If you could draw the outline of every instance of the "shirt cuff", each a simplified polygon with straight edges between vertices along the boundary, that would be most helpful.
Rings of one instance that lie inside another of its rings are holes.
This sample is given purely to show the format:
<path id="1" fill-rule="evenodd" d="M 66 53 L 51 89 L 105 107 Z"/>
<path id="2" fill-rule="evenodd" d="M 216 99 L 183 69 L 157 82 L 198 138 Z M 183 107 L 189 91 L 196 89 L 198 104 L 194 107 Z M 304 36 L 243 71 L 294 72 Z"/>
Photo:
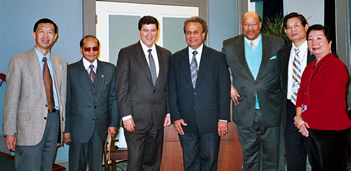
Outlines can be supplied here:
<path id="1" fill-rule="evenodd" d="M 219 119 L 219 121 L 227 122 L 229 121 L 225 120 Z"/>
<path id="2" fill-rule="evenodd" d="M 123 117 L 122 118 L 123 122 L 124 121 L 129 119 L 132 118 L 132 115 L 128 115 Z"/>

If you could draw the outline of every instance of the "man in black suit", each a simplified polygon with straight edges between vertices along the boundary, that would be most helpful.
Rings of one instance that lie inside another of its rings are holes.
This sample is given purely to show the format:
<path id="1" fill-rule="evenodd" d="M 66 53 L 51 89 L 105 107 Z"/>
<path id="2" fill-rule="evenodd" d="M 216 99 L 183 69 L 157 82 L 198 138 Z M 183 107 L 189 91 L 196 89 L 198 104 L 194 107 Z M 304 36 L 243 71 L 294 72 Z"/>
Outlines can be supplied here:
<path id="1" fill-rule="evenodd" d="M 205 21 L 199 17 L 190 17 L 184 23 L 184 30 L 186 41 L 189 46 L 170 57 L 170 66 L 168 82 L 168 89 L 170 112 L 175 131 L 179 134 L 179 137 L 183 151 L 184 166 L 184 170 L 189 171 L 209 170 L 213 171 L 217 171 L 217 163 L 220 141 L 220 136 L 226 135 L 228 131 L 227 124 L 230 119 L 230 82 L 229 73 L 225 59 L 224 54 L 208 47 L 203 44 L 207 33 L 207 25 Z"/>
<path id="2" fill-rule="evenodd" d="M 285 47 L 278 51 L 278 59 L 282 76 L 282 84 L 283 98 L 282 102 L 283 108 L 282 119 L 285 143 L 287 166 L 287 171 L 295 171 L 306 170 L 306 161 L 307 153 L 309 156 L 309 148 L 308 141 L 307 137 L 304 137 L 295 126 L 294 122 L 294 118 L 296 114 L 295 103 L 294 98 L 298 97 L 292 95 L 298 92 L 299 82 L 294 81 L 293 74 L 293 67 L 295 52 L 297 52 L 297 54 L 300 58 L 300 69 L 301 75 L 308 63 L 312 62 L 315 58 L 308 50 L 306 38 L 306 32 L 309 26 L 304 16 L 300 14 L 294 12 L 289 14 L 284 17 L 284 23 L 285 31 L 287 35 L 292 42 L 292 45 Z"/>
<path id="3" fill-rule="evenodd" d="M 116 72 L 116 90 L 118 109 L 123 121 L 123 126 L 128 148 L 128 170 L 134 171 L 145 170 L 150 170 L 155 171 L 160 169 L 161 160 L 163 145 L 164 126 L 171 126 L 170 117 L 167 113 L 167 95 L 166 91 L 170 51 L 155 44 L 158 34 L 159 24 L 156 18 L 151 16 L 144 16 L 139 20 L 138 29 L 139 29 L 140 41 L 120 50 L 117 63 Z"/>
<path id="4" fill-rule="evenodd" d="M 282 96 L 281 89 L 281 84 L 278 61 L 276 56 L 279 49 L 283 48 L 283 40 L 279 38 L 273 37 L 265 34 L 261 34 L 260 31 L 262 25 L 261 20 L 257 13 L 249 11 L 243 15 L 241 24 L 242 34 L 224 41 L 223 44 L 223 51 L 226 55 L 227 61 L 232 73 L 233 79 L 233 86 L 231 92 L 231 96 L 234 102 L 233 109 L 233 121 L 236 123 L 240 142 L 242 147 L 243 155 L 243 170 L 278 170 L 280 153 L 279 147 L 280 143 L 281 105 L 281 100 Z"/>
<path id="5" fill-rule="evenodd" d="M 97 58 L 99 54 L 99 41 L 95 36 L 89 35 L 83 38 L 80 42 L 80 50 L 83 56 L 81 60 L 68 66 L 67 77 L 67 94 L 66 127 L 64 134 L 64 139 L 65 143 L 70 145 L 69 154 L 69 170 L 85 170 L 87 159 L 89 164 L 89 170 L 102 170 L 102 155 L 104 143 L 108 134 L 113 137 L 116 132 L 118 124 L 118 115 L 116 99 L 114 89 L 115 80 L 114 79 L 115 69 L 114 65 L 106 62 L 99 61 Z"/>

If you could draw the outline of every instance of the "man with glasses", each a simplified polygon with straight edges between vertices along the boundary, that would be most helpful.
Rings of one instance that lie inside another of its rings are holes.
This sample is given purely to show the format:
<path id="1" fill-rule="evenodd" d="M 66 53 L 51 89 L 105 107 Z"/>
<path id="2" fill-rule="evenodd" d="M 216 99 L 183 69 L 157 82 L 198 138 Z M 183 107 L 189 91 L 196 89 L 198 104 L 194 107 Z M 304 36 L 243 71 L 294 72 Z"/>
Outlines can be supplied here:
<path id="1" fill-rule="evenodd" d="M 115 66 L 109 63 L 100 61 L 97 59 L 99 55 L 99 41 L 95 36 L 87 35 L 80 42 L 80 51 L 83 56 L 81 60 L 68 66 L 67 77 L 67 100 L 66 123 L 66 128 L 64 132 L 64 142 L 70 145 L 69 152 L 69 170 L 85 170 L 87 159 L 89 164 L 89 170 L 97 171 L 102 170 L 102 154 L 105 141 L 108 135 L 112 137 L 116 134 L 119 119 L 118 118 L 117 104 L 114 90 L 115 80 Z"/>
<path id="2" fill-rule="evenodd" d="M 310 156 L 308 141 L 307 137 L 304 137 L 295 126 L 294 119 L 296 112 L 295 105 L 300 82 L 300 77 L 308 63 L 313 62 L 315 58 L 308 50 L 308 47 L 306 39 L 306 32 L 309 26 L 304 16 L 298 13 L 292 12 L 284 17 L 284 22 L 285 32 L 293 44 L 278 51 L 278 55 L 277 55 L 280 67 L 282 78 L 282 85 L 283 97 L 282 104 L 283 110 L 282 121 L 285 144 L 287 167 L 287 171 L 295 171 L 306 170 L 306 160 L 307 154 Z"/>
<path id="3" fill-rule="evenodd" d="M 261 20 L 258 14 L 250 11 L 243 15 L 241 24 L 242 34 L 224 41 L 222 49 L 226 56 L 232 75 L 233 79 L 231 91 L 231 97 L 235 105 L 233 105 L 233 121 L 236 123 L 243 156 L 243 170 L 278 170 L 280 153 L 279 147 L 280 143 L 281 105 L 281 85 L 280 74 L 278 68 L 277 51 L 283 47 L 283 40 L 275 37 L 259 33 L 262 25 Z"/>

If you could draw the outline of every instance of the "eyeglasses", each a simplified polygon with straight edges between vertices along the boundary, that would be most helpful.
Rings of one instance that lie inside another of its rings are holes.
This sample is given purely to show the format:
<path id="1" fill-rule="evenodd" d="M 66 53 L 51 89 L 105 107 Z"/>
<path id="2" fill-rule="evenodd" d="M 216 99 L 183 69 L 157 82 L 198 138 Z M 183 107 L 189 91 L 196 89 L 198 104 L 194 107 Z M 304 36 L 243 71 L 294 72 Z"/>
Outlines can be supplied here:
<path id="1" fill-rule="evenodd" d="M 301 26 L 301 23 L 296 23 L 292 25 L 287 25 L 286 28 L 286 30 L 291 30 L 292 28 L 297 29 Z"/>
<path id="2" fill-rule="evenodd" d="M 254 28 L 257 28 L 258 27 L 258 23 L 244 23 L 243 26 L 244 28 L 248 28 L 250 26 Z"/>
<path id="3" fill-rule="evenodd" d="M 86 52 L 90 52 L 91 50 L 91 48 L 94 52 L 99 51 L 99 47 L 85 47 L 84 50 Z"/>

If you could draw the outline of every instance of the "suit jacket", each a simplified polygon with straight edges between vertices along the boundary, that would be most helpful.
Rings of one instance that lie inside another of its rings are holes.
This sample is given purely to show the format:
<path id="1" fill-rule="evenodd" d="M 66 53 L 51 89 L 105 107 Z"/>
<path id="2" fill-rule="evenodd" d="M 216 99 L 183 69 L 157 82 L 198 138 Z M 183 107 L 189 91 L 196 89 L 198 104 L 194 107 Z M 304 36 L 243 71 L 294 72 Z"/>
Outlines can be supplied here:
<path id="1" fill-rule="evenodd" d="M 287 91 L 288 71 L 288 67 L 290 58 L 290 54 L 292 46 L 292 45 L 285 47 L 278 51 L 277 56 L 280 68 L 279 69 L 281 74 L 281 78 L 282 84 L 281 82 L 282 88 L 282 119 L 283 129 L 283 133 L 285 133 L 286 124 L 287 116 Z M 308 64 L 314 61 L 315 57 L 307 50 L 307 64 Z"/>
<path id="2" fill-rule="evenodd" d="M 72 141 L 82 143 L 88 142 L 93 133 L 95 126 L 97 126 L 102 140 L 106 140 L 108 127 L 118 127 L 118 115 L 117 104 L 114 90 L 115 82 L 114 76 L 115 74 L 114 65 L 106 62 L 98 61 L 95 79 L 93 84 L 88 73 L 83 64 L 82 58 L 81 60 L 68 66 L 67 77 L 67 103 L 66 124 L 66 128 L 65 132 L 70 132 Z"/>
<path id="3" fill-rule="evenodd" d="M 244 36 L 240 35 L 233 38 L 228 39 L 223 42 L 223 52 L 226 54 L 227 62 L 231 70 L 233 78 L 233 86 L 237 89 L 240 96 L 238 105 L 233 105 L 233 121 L 238 125 L 244 127 L 251 127 L 254 121 L 256 98 L 256 93 L 258 100 L 262 117 L 262 123 L 267 127 L 279 125 L 281 120 L 281 100 L 282 96 L 281 89 L 281 85 L 278 60 L 276 56 L 279 49 L 283 48 L 283 40 L 279 38 L 273 37 L 262 33 L 262 60 L 256 80 L 254 78 L 247 64 L 245 55 Z"/>
<path id="4" fill-rule="evenodd" d="M 195 90 L 193 87 L 191 76 L 188 51 L 188 47 L 176 53 L 170 57 L 170 66 L 168 82 L 169 88 L 168 93 L 171 118 L 172 122 L 182 119 L 188 124 L 183 129 L 185 133 L 193 133 L 197 131 L 209 133 L 217 132 L 218 124 L 218 120 L 225 120 L 230 121 L 230 78 L 229 73 L 225 59 L 224 54 L 208 47 L 204 45 L 203 48 Z"/>
<path id="5" fill-rule="evenodd" d="M 171 52 L 168 50 L 156 45 L 156 49 L 159 62 L 159 73 L 155 87 L 153 84 L 149 67 L 144 53 L 141 46 L 140 42 L 121 49 L 119 53 L 116 69 L 116 92 L 118 108 L 120 116 L 121 117 L 132 115 L 135 124 L 135 128 L 140 130 L 145 129 L 152 123 L 159 129 L 163 128 L 164 119 L 167 113 L 167 96 L 166 91 L 168 71 L 168 63 Z"/>
<path id="6" fill-rule="evenodd" d="M 38 58 L 33 47 L 32 49 L 21 54 L 12 57 L 9 63 L 7 77 L 7 88 L 5 96 L 4 109 L 4 121 L 3 119 L 4 134 L 16 133 L 17 143 L 16 145 L 27 146 L 33 146 L 39 143 L 42 139 L 46 124 L 46 120 L 48 113 L 48 108 L 42 73 L 38 59 Z M 53 54 L 50 54 L 54 73 L 55 84 L 59 102 L 60 123 L 61 137 L 61 144 L 62 142 L 62 131 L 66 127 L 64 122 L 65 118 L 66 90 L 67 62 Z"/>

